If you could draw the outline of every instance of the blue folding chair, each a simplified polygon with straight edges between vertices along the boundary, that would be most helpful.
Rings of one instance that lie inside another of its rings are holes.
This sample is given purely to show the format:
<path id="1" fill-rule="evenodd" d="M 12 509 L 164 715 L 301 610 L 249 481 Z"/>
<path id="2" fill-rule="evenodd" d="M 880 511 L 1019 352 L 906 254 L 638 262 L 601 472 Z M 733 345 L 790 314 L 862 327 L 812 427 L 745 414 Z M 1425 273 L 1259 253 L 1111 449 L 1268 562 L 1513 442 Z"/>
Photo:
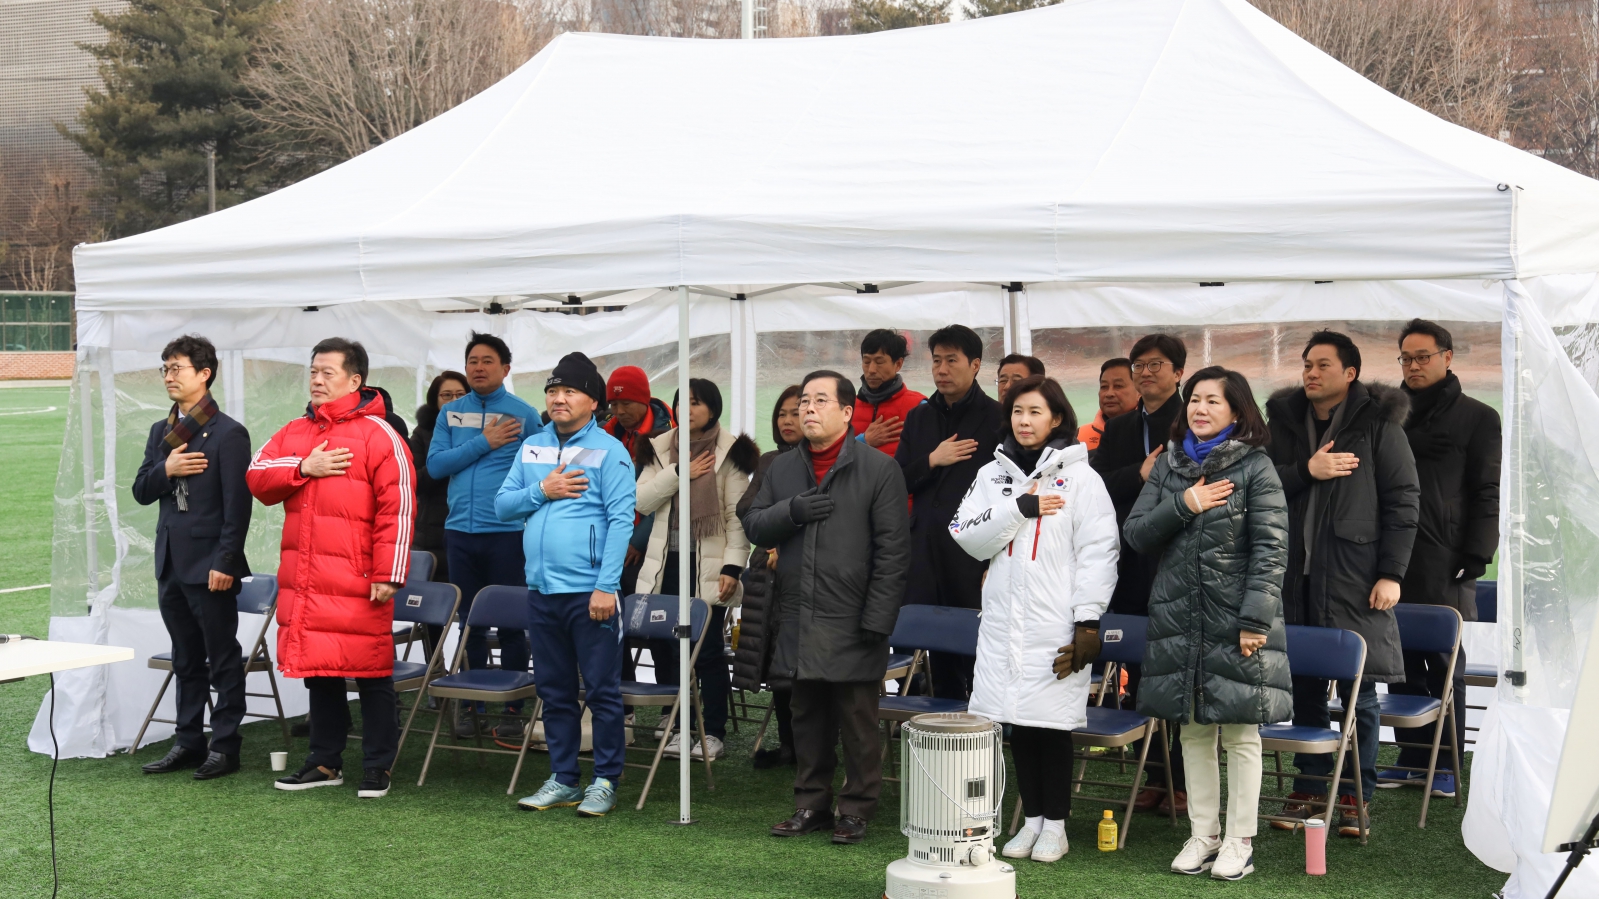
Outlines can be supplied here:
<path id="1" fill-rule="evenodd" d="M 1073 744 L 1084 749 L 1075 753 L 1078 763 L 1073 789 L 1079 793 L 1084 785 L 1128 790 L 1119 831 L 1118 849 L 1124 847 L 1130 828 L 1133 811 L 1146 768 L 1152 763 L 1164 770 L 1165 787 L 1153 787 L 1172 795 L 1170 749 L 1165 722 L 1131 710 L 1091 703 L 1086 709 L 1086 725 L 1072 732 Z M 1101 649 L 1099 660 L 1108 663 L 1105 678 L 1119 680 L 1119 668 L 1131 664 L 1142 664 L 1147 643 L 1148 617 L 1105 613 L 1100 620 Z M 1140 743 L 1131 784 L 1087 779 L 1089 761 L 1125 767 L 1123 759 L 1094 755 L 1086 750 L 1092 748 L 1123 749 L 1136 742 Z M 1159 745 L 1162 761 L 1151 763 L 1148 756 L 1151 745 Z M 1011 832 L 1019 826 L 1021 807 L 1019 797 Z M 1175 804 L 1168 804 L 1169 819 L 1176 824 Z"/>
<path id="2" fill-rule="evenodd" d="M 888 641 L 892 647 L 911 650 L 910 661 L 905 664 L 903 654 L 898 662 L 891 656 L 888 670 L 901 672 L 900 676 L 910 678 L 921 672 L 930 689 L 931 667 L 928 654 L 934 652 L 975 657 L 981 616 L 977 610 L 916 604 L 910 604 L 900 609 L 894 630 Z M 903 722 L 921 714 L 943 712 L 965 712 L 968 704 L 962 700 L 941 699 L 925 695 L 902 695 L 882 696 L 879 701 L 879 720 Z"/>
<path id="3" fill-rule="evenodd" d="M 412 549 L 409 553 L 407 584 L 422 582 L 431 582 L 436 566 L 436 559 L 433 553 L 429 551 Z M 395 646 L 405 645 L 405 652 L 402 658 L 408 660 L 412 644 L 424 634 L 413 624 L 403 626 L 396 626 L 393 632 Z"/>
<path id="4" fill-rule="evenodd" d="M 1440 698 L 1418 695 L 1388 692 L 1380 695 L 1381 725 L 1396 728 L 1416 728 L 1435 725 L 1431 744 L 1395 742 L 1391 744 L 1406 748 L 1421 748 L 1431 750 L 1425 780 L 1400 786 L 1424 786 L 1424 796 L 1418 827 L 1424 828 L 1430 804 L 1431 790 L 1443 733 L 1448 732 L 1453 765 L 1451 771 L 1458 777 L 1454 803 L 1459 807 L 1464 789 L 1454 719 L 1453 675 L 1458 656 L 1462 618 L 1456 609 L 1445 606 L 1403 603 L 1393 608 L 1399 626 L 1401 647 L 1403 651 L 1445 654 L 1449 660 L 1444 679 L 1444 696 Z M 1419 767 L 1381 766 L 1384 771 L 1423 772 Z"/>
<path id="5" fill-rule="evenodd" d="M 473 629 L 490 627 L 527 629 L 529 625 L 528 592 L 526 587 L 488 586 L 479 591 L 474 600 L 449 673 L 426 684 L 417 702 L 423 702 L 425 696 L 432 696 L 442 700 L 425 761 L 418 782 L 419 787 L 424 784 L 435 748 L 483 753 L 515 755 L 518 759 L 506 794 L 514 793 L 532 733 L 531 721 L 537 720 L 541 705 L 535 701 L 520 749 L 512 750 L 485 747 L 475 719 L 477 702 L 513 702 L 536 696 L 534 676 L 531 672 L 497 669 L 465 670 L 465 641 Z M 448 701 L 467 703 L 473 717 L 477 746 L 464 746 L 438 742 L 440 727 L 447 717 Z"/>
<path id="6" fill-rule="evenodd" d="M 393 617 L 396 622 L 404 622 L 416 630 L 425 627 L 446 627 L 454 620 L 460 601 L 460 588 L 450 584 L 429 582 L 412 576 L 396 593 L 393 599 Z M 415 662 L 404 659 L 395 661 L 393 672 L 394 687 L 397 695 L 413 691 L 417 694 L 401 732 L 395 756 L 398 761 L 417 711 L 426 705 L 422 700 L 424 686 L 444 673 L 443 644 L 442 639 L 425 662 Z M 349 693 L 359 692 L 354 679 L 346 678 L 346 688 Z M 442 709 L 434 709 L 435 714 L 442 714 Z"/>
<path id="7" fill-rule="evenodd" d="M 646 747 L 626 746 L 627 751 L 652 751 L 653 756 L 649 765 L 626 761 L 625 766 L 649 771 L 636 808 L 642 811 L 669 741 L 670 723 L 679 713 L 680 685 L 625 681 L 620 685 L 624 704 L 636 707 L 656 707 L 665 709 L 661 723 L 665 732 L 653 751 Z M 677 595 L 649 594 L 633 594 L 623 599 L 622 624 L 624 639 L 675 641 L 680 639 L 676 632 L 680 601 Z M 692 739 L 696 721 L 708 789 L 715 790 L 711 767 L 712 761 L 706 744 L 704 718 L 695 664 L 708 639 L 709 605 L 702 599 L 690 598 L 690 629 L 691 653 L 688 668 Z M 690 753 L 685 749 L 679 759 L 679 764 L 691 764 Z M 649 725 L 630 725 L 636 730 L 651 729 Z M 579 695 L 586 700 L 586 692 Z"/>
<path id="8" fill-rule="evenodd" d="M 1476 584 L 1476 620 L 1481 623 L 1497 623 L 1497 581 L 1479 580 Z M 1499 676 L 1499 670 L 1496 664 L 1471 663 L 1468 659 L 1464 672 L 1464 682 L 1469 687 L 1473 686 L 1491 688 L 1497 687 Z M 1476 742 L 1470 735 L 1480 730 L 1468 724 L 1465 728 L 1468 736 L 1465 742 L 1470 746 Z M 1465 707 L 1469 710 L 1487 711 L 1485 705 L 1473 705 L 1468 703 Z"/>
<path id="9" fill-rule="evenodd" d="M 1282 791 L 1284 779 L 1297 777 L 1330 781 L 1326 799 L 1308 805 L 1321 807 L 1323 819 L 1330 826 L 1331 805 L 1336 802 L 1346 752 L 1352 752 L 1356 796 L 1363 795 L 1358 747 L 1355 743 L 1355 713 L 1352 705 L 1344 713 L 1340 729 L 1282 724 L 1265 725 L 1259 729 L 1263 752 L 1272 753 L 1276 769 L 1263 775 L 1276 777 L 1278 793 Z M 1290 670 L 1297 676 L 1352 682 L 1351 695 L 1358 696 L 1366 657 L 1366 643 L 1358 633 L 1340 629 L 1289 625 L 1286 629 Z M 1281 752 L 1308 753 L 1336 753 L 1331 776 L 1295 775 L 1282 771 Z M 1263 819 L 1302 827 L 1305 819 L 1276 814 L 1262 814 Z M 1262 801 L 1285 803 L 1299 801 L 1276 795 L 1262 795 Z M 1366 820 L 1360 815 L 1360 843 L 1366 844 Z"/>
<path id="10" fill-rule="evenodd" d="M 269 714 L 244 711 L 247 718 L 275 719 L 279 721 L 286 747 L 292 750 L 292 741 L 275 678 L 273 661 L 266 641 L 266 635 L 274 617 L 278 593 L 278 582 L 275 575 L 258 574 L 243 577 L 236 598 L 237 613 L 262 615 L 262 622 L 251 648 L 242 653 L 246 674 L 264 672 L 269 678 L 271 693 L 245 693 L 246 697 L 268 698 L 274 701 L 276 714 Z M 172 653 L 168 651 L 151 656 L 147 663 L 148 668 L 167 671 L 166 675 L 129 752 L 137 752 L 149 724 L 153 722 L 175 724 L 175 719 L 155 719 L 156 710 L 173 678 Z M 207 706 L 210 710 L 213 706 L 208 693 Z"/>

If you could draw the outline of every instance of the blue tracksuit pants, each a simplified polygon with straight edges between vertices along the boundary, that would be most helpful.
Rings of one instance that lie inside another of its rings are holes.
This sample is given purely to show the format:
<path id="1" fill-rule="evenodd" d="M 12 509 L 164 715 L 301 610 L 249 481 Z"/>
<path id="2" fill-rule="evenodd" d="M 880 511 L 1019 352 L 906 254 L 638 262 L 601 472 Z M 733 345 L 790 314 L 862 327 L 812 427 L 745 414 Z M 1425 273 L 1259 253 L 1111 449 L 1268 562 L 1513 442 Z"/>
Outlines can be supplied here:
<path id="1" fill-rule="evenodd" d="M 593 721 L 594 776 L 617 781 L 623 772 L 625 740 L 621 686 L 620 609 L 607 621 L 593 621 L 588 612 L 590 593 L 545 594 L 529 590 L 531 654 L 543 710 L 544 728 L 553 774 L 560 783 L 576 787 L 581 777 L 577 758 L 581 742 L 579 690 L 579 673 Z"/>

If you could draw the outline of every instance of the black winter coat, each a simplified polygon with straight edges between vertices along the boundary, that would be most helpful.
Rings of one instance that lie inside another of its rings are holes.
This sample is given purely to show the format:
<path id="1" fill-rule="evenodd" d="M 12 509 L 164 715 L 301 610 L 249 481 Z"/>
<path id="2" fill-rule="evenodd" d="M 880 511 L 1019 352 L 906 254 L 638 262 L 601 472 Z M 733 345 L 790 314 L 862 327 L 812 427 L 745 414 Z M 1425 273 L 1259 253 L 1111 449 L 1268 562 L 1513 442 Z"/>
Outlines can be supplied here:
<path id="1" fill-rule="evenodd" d="M 1455 607 L 1466 621 L 1476 621 L 1475 602 L 1463 602 L 1459 583 L 1480 577 L 1493 558 L 1498 546 L 1501 445 L 1501 422 L 1496 410 L 1462 393 L 1459 379 L 1451 372 L 1438 384 L 1418 392 L 1403 388 L 1413 404 L 1405 429 L 1417 464 L 1420 486 L 1420 510 L 1417 535 L 1402 589 L 1403 601 Z"/>
<path id="2" fill-rule="evenodd" d="M 904 473 L 904 482 L 912 500 L 910 528 L 912 544 L 918 557 L 937 555 L 941 560 L 942 581 L 928 577 L 912 577 L 905 599 L 908 603 L 942 605 L 979 609 L 985 560 L 972 559 L 954 540 L 948 528 L 980 469 L 990 461 L 1009 429 L 1001 406 L 975 382 L 966 396 L 951 407 L 938 392 L 908 413 L 894 459 Z M 939 444 L 953 436 L 977 441 L 977 449 L 967 460 L 935 469 L 929 463 L 929 456 Z"/>
<path id="3" fill-rule="evenodd" d="M 771 662 L 771 677 L 838 682 L 881 682 L 889 651 L 887 636 L 892 633 L 904 595 L 910 548 L 905 482 L 894 459 L 853 439 L 844 439 L 838 457 L 820 485 L 816 483 L 808 444 L 777 457 L 770 465 L 742 524 L 752 544 L 778 548 L 778 635 Z M 796 524 L 789 513 L 791 498 L 817 489 L 833 498 L 834 506 L 828 519 L 805 525 Z"/>
<path id="4" fill-rule="evenodd" d="M 1275 393 L 1267 403 L 1271 435 L 1271 453 L 1290 508 L 1289 558 L 1283 593 L 1285 618 L 1291 624 L 1344 628 L 1359 633 L 1367 643 L 1366 678 L 1394 684 L 1405 680 L 1397 622 L 1392 610 L 1378 611 L 1369 607 L 1370 592 L 1380 577 L 1404 582 L 1416 535 L 1419 498 L 1417 467 L 1402 427 L 1410 404 L 1400 389 L 1356 381 L 1325 435 L 1318 442 L 1306 416 L 1313 414 L 1301 387 L 1286 388 Z M 1332 440 L 1334 452 L 1355 453 L 1360 464 L 1350 476 L 1316 482 L 1307 470 L 1313 444 Z M 1307 510 L 1316 509 L 1306 592 Z"/>
<path id="5" fill-rule="evenodd" d="M 448 511 L 448 478 L 434 478 L 428 473 L 426 464 L 416 465 L 416 492 L 417 508 L 413 548 L 431 552 L 435 556 L 436 565 L 432 578 L 436 582 L 447 582 L 447 565 L 444 534 Z M 425 405 L 418 408 L 416 414 L 416 427 L 408 439 L 413 459 L 425 462 L 438 417 L 438 410 Z"/>
<path id="6" fill-rule="evenodd" d="M 1148 454 L 1146 448 L 1146 418 L 1141 400 L 1137 409 L 1107 421 L 1098 449 L 1090 456 L 1090 465 L 1103 478 L 1116 512 L 1118 527 L 1122 529 L 1146 485 L 1139 472 Z M 1124 538 L 1118 561 L 1118 581 L 1107 610 L 1117 614 L 1146 615 L 1159 557 L 1136 552 Z M 1147 417 L 1147 441 L 1150 449 L 1166 445 L 1173 422 L 1183 403 L 1178 393 Z"/>
<path id="7" fill-rule="evenodd" d="M 1281 594 L 1288 549 L 1288 511 L 1276 472 L 1266 451 L 1231 439 L 1215 448 L 1200 466 L 1174 441 L 1157 461 L 1123 530 L 1127 544 L 1158 563 L 1149 603 L 1148 639 L 1137 698 L 1137 711 L 1163 720 L 1207 724 L 1268 724 L 1291 718 L 1293 703 Z M 1235 488 L 1225 504 L 1195 516 L 1182 496 L 1203 475 L 1209 484 L 1226 478 Z M 1267 635 L 1266 645 L 1245 658 L 1239 647 L 1240 630 Z M 1197 691 L 1198 708 L 1190 708 Z"/>
<path id="8" fill-rule="evenodd" d="M 732 683 L 735 688 L 754 692 L 760 690 L 766 681 L 776 623 L 774 618 L 776 573 L 768 568 L 770 548 L 753 546 L 748 564 L 741 575 L 744 589 L 740 612 L 740 632 L 733 663 Z M 741 521 L 748 512 L 771 465 L 788 447 L 761 455 L 749 487 L 735 506 Z"/>

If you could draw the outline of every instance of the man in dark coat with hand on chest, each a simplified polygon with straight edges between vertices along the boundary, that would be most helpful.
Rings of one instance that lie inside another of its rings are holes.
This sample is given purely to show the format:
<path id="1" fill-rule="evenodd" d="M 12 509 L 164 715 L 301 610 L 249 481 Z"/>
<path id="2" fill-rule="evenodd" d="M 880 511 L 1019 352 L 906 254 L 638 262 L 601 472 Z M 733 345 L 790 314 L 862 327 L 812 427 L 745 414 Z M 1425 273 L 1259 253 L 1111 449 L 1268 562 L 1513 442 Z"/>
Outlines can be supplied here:
<path id="1" fill-rule="evenodd" d="M 896 623 L 911 559 L 904 482 L 893 459 L 849 437 L 855 396 L 851 381 L 834 371 L 818 371 L 805 377 L 799 401 L 803 438 L 798 449 L 775 457 L 742 521 L 749 541 L 778 551 L 777 629 L 770 676 L 792 680 L 792 709 L 796 763 L 794 816 L 772 828 L 773 836 L 790 837 L 830 828 L 834 843 L 853 844 L 863 840 L 867 823 L 875 814 L 881 786 L 881 742 L 878 727 L 878 699 L 889 654 L 888 638 Z M 834 818 L 832 787 L 837 761 L 834 745 L 843 737 L 846 777 Z"/>
<path id="2" fill-rule="evenodd" d="M 245 476 L 250 462 L 250 441 L 246 428 L 220 411 L 208 390 L 219 367 L 215 347 L 203 337 L 185 334 L 163 348 L 162 379 L 174 404 L 167 418 L 152 425 L 143 461 L 133 482 L 132 495 L 142 506 L 160 502 L 154 551 L 159 609 L 172 641 L 172 666 L 177 685 L 174 748 L 162 759 L 143 766 L 144 773 L 159 774 L 196 767 L 195 780 L 214 779 L 238 770 L 241 741 L 238 729 L 246 710 L 245 674 L 238 636 L 237 597 L 241 579 L 251 573 L 243 549 L 253 507 Z M 202 729 L 211 689 L 217 690 L 209 745 Z"/>
<path id="3" fill-rule="evenodd" d="M 989 462 L 1008 429 L 1003 408 L 976 383 L 981 365 L 982 341 L 974 331 L 962 325 L 952 325 L 935 332 L 928 340 L 936 391 L 932 397 L 909 412 L 895 455 L 911 498 L 911 542 L 916 563 L 910 570 L 905 602 L 980 610 L 982 585 L 988 561 L 974 559 L 955 542 L 948 527 L 981 468 Z M 964 700 L 970 696 L 974 657 L 933 653 L 930 658 L 933 694 L 940 698 Z"/>

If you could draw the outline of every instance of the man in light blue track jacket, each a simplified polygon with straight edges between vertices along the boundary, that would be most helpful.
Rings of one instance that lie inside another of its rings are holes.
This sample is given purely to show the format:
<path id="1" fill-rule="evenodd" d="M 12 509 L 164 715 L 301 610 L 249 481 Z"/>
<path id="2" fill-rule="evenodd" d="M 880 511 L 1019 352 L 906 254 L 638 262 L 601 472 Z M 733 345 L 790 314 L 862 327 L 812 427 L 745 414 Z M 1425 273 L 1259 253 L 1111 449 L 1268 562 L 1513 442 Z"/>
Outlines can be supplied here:
<path id="1" fill-rule="evenodd" d="M 465 368 L 471 392 L 442 407 L 426 459 L 427 472 L 436 479 L 448 479 L 448 514 L 444 530 L 449 580 L 461 590 L 460 622 L 463 629 L 476 593 L 489 585 L 521 586 L 524 566 L 520 523 L 501 521 L 495 511 L 495 497 L 520 449 L 521 436 L 539 424 L 539 412 L 503 386 L 510 372 L 511 352 L 503 340 L 493 335 L 472 333 L 466 350 Z M 528 640 L 522 631 L 500 632 L 501 669 L 527 671 Z M 488 630 L 476 629 L 467 641 L 466 656 L 471 669 L 484 670 L 489 664 Z M 522 723 L 509 717 L 494 734 L 520 741 Z M 464 710 L 456 726 L 459 737 L 475 736 L 476 725 Z M 520 703 L 507 703 L 508 717 L 520 712 Z"/>
<path id="2" fill-rule="evenodd" d="M 627 547 L 633 530 L 636 495 L 633 463 L 624 445 L 598 426 L 595 415 L 605 404 L 605 382 L 592 362 L 580 352 L 562 357 L 546 384 L 546 408 L 551 422 L 522 442 L 518 455 L 494 501 L 499 520 L 525 525 L 523 540 L 529 596 L 532 657 L 537 675 L 552 775 L 536 794 L 519 801 L 519 807 L 532 810 L 577 806 L 578 816 L 601 817 L 615 807 L 616 782 L 622 773 L 625 743 L 621 682 L 622 653 L 618 593 Z M 578 699 L 580 672 L 593 722 L 594 779 L 586 790 L 579 790 L 580 705 Z"/>

